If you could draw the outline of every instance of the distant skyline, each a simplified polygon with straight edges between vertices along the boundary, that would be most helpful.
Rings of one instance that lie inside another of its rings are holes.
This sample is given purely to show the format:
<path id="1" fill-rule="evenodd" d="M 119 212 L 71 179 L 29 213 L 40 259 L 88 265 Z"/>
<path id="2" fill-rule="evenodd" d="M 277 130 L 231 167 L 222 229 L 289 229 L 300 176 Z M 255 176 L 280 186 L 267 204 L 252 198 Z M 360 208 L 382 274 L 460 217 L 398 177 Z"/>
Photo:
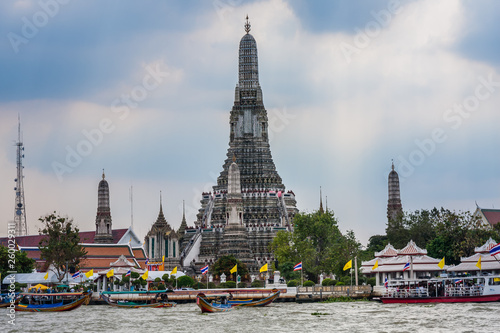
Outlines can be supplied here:
<path id="1" fill-rule="evenodd" d="M 210 1 L 105 1 L 19 0 L 0 3 L 0 71 L 0 171 L 0 236 L 7 236 L 7 222 L 14 219 L 17 123 L 19 114 L 25 150 L 24 175 L 27 220 L 30 234 L 38 233 L 39 217 L 54 211 L 73 218 L 81 231 L 95 230 L 98 184 L 104 169 L 109 186 L 113 229 L 128 228 L 131 222 L 130 190 L 133 186 L 133 221 L 136 233 L 143 238 L 158 216 L 161 190 L 164 214 L 169 224 L 177 230 L 182 218 L 182 204 L 185 199 L 187 224 L 193 227 L 203 191 L 210 191 L 222 169 L 229 142 L 229 117 L 237 81 L 238 48 L 247 14 L 258 49 L 260 82 L 265 106 L 268 112 L 271 150 L 276 167 L 287 189 L 294 191 L 300 212 L 311 212 L 319 208 L 319 190 L 338 219 L 341 231 L 352 230 L 363 245 L 375 234 L 384 234 L 387 221 L 388 178 L 392 159 L 400 177 L 403 211 L 443 207 L 454 210 L 473 211 L 475 207 L 500 208 L 500 159 L 497 155 L 500 139 L 500 35 L 500 3 L 496 1 L 423 0 L 397 1 L 216 0 Z"/>

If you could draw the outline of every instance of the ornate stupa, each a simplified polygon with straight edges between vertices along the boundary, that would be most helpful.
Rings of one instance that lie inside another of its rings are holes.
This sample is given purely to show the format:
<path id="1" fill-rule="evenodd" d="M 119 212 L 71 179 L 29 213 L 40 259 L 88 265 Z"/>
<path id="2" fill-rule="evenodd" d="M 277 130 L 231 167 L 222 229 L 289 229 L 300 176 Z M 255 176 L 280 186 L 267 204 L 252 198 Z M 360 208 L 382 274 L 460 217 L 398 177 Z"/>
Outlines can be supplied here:
<path id="1" fill-rule="evenodd" d="M 394 163 L 392 163 L 392 169 L 388 177 L 388 197 L 387 214 L 388 220 L 394 220 L 403 212 L 401 200 L 400 195 L 400 190 L 399 177 L 397 173 L 394 168 Z"/>
<path id="2" fill-rule="evenodd" d="M 217 180 L 217 185 L 213 186 L 213 192 L 203 193 L 201 203 L 202 207 L 197 215 L 196 226 L 203 229 L 199 260 L 196 262 L 200 265 L 214 261 L 221 255 L 220 251 L 225 227 L 229 226 L 229 218 L 237 218 L 227 210 L 235 208 L 227 204 L 232 200 L 228 187 L 231 165 L 238 165 L 241 202 L 237 211 L 241 213 L 239 224 L 247 230 L 249 245 L 254 257 L 254 268 L 274 259 L 268 248 L 268 244 L 279 230 L 290 229 L 293 216 L 298 212 L 294 193 L 286 189 L 276 169 L 271 153 L 269 141 L 269 130 L 267 112 L 264 106 L 262 90 L 259 83 L 257 45 L 255 39 L 250 33 L 251 26 L 247 16 L 245 26 L 245 34 L 241 39 L 239 46 L 238 84 L 236 85 L 234 102 L 229 119 L 230 129 L 229 146 L 223 168 Z"/>
<path id="3" fill-rule="evenodd" d="M 102 179 L 99 183 L 98 188 L 98 204 L 96 218 L 96 232 L 94 240 L 95 243 L 113 243 L 112 226 L 112 222 L 110 210 L 109 196 L 109 187 L 108 183 L 105 179 L 105 174 L 103 169 Z"/>

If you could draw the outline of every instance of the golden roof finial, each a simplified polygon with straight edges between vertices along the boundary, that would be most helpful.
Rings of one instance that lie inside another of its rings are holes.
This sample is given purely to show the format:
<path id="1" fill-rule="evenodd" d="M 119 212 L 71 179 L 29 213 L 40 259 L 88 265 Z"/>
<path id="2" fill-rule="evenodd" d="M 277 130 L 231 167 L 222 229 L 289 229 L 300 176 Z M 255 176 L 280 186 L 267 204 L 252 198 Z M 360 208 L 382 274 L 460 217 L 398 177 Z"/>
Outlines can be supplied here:
<path id="1" fill-rule="evenodd" d="M 250 33 L 251 27 L 248 16 L 247 14 L 246 18 L 246 22 L 244 26 L 245 26 L 245 30 L 248 35 L 249 31 Z"/>

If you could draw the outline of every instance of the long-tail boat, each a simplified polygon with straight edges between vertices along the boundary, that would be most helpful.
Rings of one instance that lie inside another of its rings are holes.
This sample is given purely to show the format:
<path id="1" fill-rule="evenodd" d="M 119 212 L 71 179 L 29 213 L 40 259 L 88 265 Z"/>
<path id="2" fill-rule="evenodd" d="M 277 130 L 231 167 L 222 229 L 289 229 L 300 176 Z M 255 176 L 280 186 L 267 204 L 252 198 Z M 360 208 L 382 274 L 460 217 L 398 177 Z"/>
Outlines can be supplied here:
<path id="1" fill-rule="evenodd" d="M 51 312 L 68 311 L 73 310 L 88 302 L 91 296 L 91 292 L 72 292 L 70 293 L 21 293 L 22 297 L 18 304 L 14 307 L 16 311 L 31 312 Z"/>
<path id="2" fill-rule="evenodd" d="M 21 298 L 19 293 L 6 293 L 4 294 L 0 294 L 0 308 L 7 307 L 9 307 L 12 303 L 17 304 Z M 13 301 L 12 299 L 13 297 Z"/>
<path id="3" fill-rule="evenodd" d="M 233 306 L 238 306 L 259 307 L 266 306 L 270 304 L 276 299 L 278 298 L 280 294 L 280 290 L 276 289 L 272 289 L 272 294 L 267 297 L 260 299 L 249 299 L 243 300 L 235 299 L 231 299 L 231 295 L 229 296 L 228 303 L 229 304 Z"/>
<path id="4" fill-rule="evenodd" d="M 144 300 L 138 300 L 134 301 L 130 300 L 117 300 L 111 299 L 109 295 L 101 294 L 100 296 L 105 302 L 111 306 L 115 307 L 126 308 L 156 308 L 169 307 L 173 307 L 177 304 L 174 302 L 168 302 L 167 297 L 166 299 L 166 294 L 157 294 L 157 297 Z"/>
<path id="5" fill-rule="evenodd" d="M 200 308 L 203 314 L 204 313 L 225 312 L 229 311 L 234 307 L 230 304 L 228 304 L 224 302 L 222 297 L 226 297 L 224 296 L 219 296 L 221 300 L 221 301 L 212 300 L 208 299 L 204 293 L 199 293 L 197 296 L 196 302 L 197 304 Z"/>
<path id="6" fill-rule="evenodd" d="M 280 290 L 276 289 L 272 289 L 272 294 L 264 298 L 258 299 L 233 299 L 233 295 L 229 292 L 229 293 L 210 295 L 208 297 L 203 293 L 199 293 L 197 296 L 197 304 L 203 312 L 225 312 L 229 310 L 234 307 L 260 307 L 268 305 L 278 298 L 280 294 Z"/>

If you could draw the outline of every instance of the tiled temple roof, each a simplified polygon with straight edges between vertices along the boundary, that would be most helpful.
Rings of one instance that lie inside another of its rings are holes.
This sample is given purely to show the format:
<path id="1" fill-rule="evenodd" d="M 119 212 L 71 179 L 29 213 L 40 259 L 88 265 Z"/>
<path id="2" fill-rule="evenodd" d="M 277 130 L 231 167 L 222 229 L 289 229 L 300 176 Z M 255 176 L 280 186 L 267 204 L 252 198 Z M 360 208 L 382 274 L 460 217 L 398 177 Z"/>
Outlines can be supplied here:
<path id="1" fill-rule="evenodd" d="M 386 246 L 382 251 L 378 252 L 375 253 L 375 257 L 390 257 L 397 256 L 398 254 L 398 250 L 396 250 L 390 243 L 386 245 Z"/>
<path id="2" fill-rule="evenodd" d="M 417 256 L 420 255 L 425 255 L 427 254 L 427 250 L 419 248 L 413 240 L 410 240 L 406 247 L 399 251 L 398 250 L 398 255 L 402 256 L 405 255 Z"/>

